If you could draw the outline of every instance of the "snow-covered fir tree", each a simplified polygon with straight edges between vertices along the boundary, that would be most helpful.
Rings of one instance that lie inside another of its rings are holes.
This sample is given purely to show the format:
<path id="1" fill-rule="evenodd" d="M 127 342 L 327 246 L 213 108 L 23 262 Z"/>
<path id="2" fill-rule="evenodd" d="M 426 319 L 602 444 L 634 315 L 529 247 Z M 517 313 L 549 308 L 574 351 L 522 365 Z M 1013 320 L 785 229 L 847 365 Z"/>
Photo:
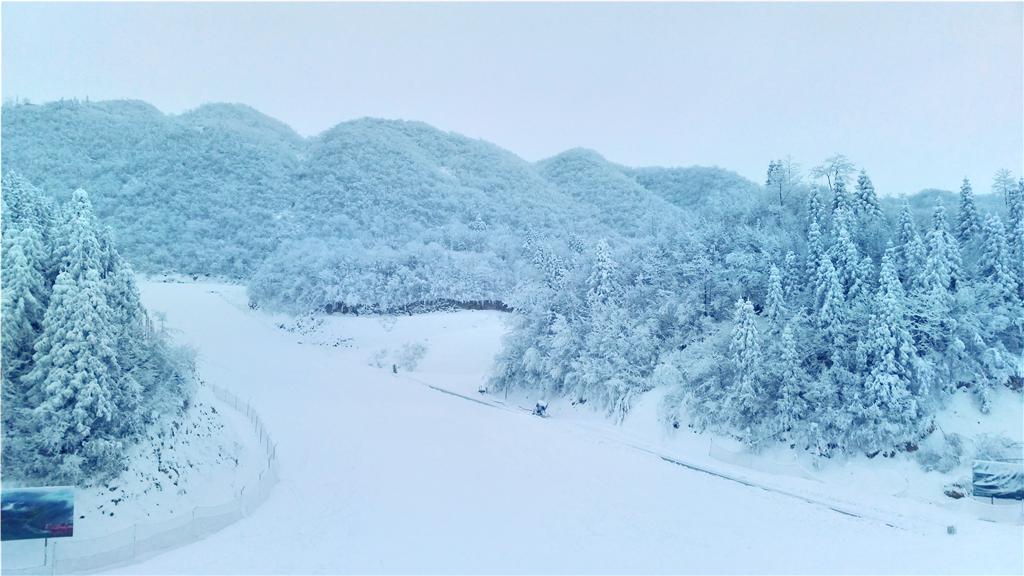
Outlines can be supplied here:
<path id="1" fill-rule="evenodd" d="M 772 265 L 770 269 L 768 291 L 765 300 L 765 308 L 771 330 L 778 331 L 782 329 L 785 319 L 785 309 L 784 293 L 782 281 L 782 275 L 778 267 Z"/>
<path id="2" fill-rule="evenodd" d="M 978 238 L 981 232 L 981 220 L 977 210 L 973 192 L 971 185 L 968 179 L 964 178 L 960 190 L 960 201 L 956 229 L 956 235 L 959 241 L 964 245 L 968 244 Z"/>
<path id="3" fill-rule="evenodd" d="M 735 424 L 748 437 L 755 433 L 754 428 L 758 425 L 760 413 L 764 402 L 761 388 L 762 344 L 756 325 L 753 304 L 748 300 L 742 299 L 736 302 L 732 335 L 729 346 L 729 357 L 733 373 L 733 380 L 726 393 L 726 407 Z"/>
<path id="4" fill-rule="evenodd" d="M 803 360 L 798 350 L 795 333 L 798 320 L 794 319 L 785 325 L 779 340 L 778 353 L 770 361 L 775 369 L 770 372 L 779 384 L 774 407 L 775 419 L 774 427 L 777 435 L 783 440 L 792 443 L 804 440 L 802 430 L 805 422 L 809 419 L 811 411 L 808 399 L 808 389 L 812 385 L 810 377 L 802 366 Z"/>
<path id="5" fill-rule="evenodd" d="M 122 368 L 117 360 L 115 336 L 109 321 L 112 315 L 106 300 L 98 269 L 88 267 L 78 277 L 73 270 L 64 270 L 58 275 L 44 321 L 44 331 L 35 347 L 34 366 L 26 378 L 32 387 L 30 396 L 39 403 L 32 410 L 33 427 L 38 430 L 34 440 L 38 447 L 38 459 L 28 464 L 28 472 L 34 475 L 45 475 L 49 467 L 55 467 L 57 476 L 68 482 L 78 483 L 97 473 L 115 468 L 123 456 L 124 440 L 137 432 L 129 425 L 141 399 L 138 387 L 123 391 Z"/>
<path id="6" fill-rule="evenodd" d="M 858 351 L 866 371 L 862 386 L 852 396 L 849 408 L 852 418 L 853 442 L 860 448 L 869 453 L 895 449 L 898 445 L 915 440 L 920 432 L 917 426 L 919 415 L 917 402 L 912 393 L 916 352 L 909 329 L 904 292 L 895 269 L 895 251 L 890 246 L 882 260 L 879 284 L 865 339 L 861 343 Z"/>
<path id="7" fill-rule="evenodd" d="M 1016 291 L 1016 280 L 1013 276 L 1013 272 L 1010 262 L 1009 249 L 1003 224 L 996 214 L 988 214 L 985 220 L 983 231 L 984 243 L 984 248 L 978 263 L 978 274 L 980 278 L 1001 286 L 1004 290 L 1012 286 L 1007 295 Z"/>
<path id="8" fill-rule="evenodd" d="M 880 217 L 882 214 L 878 201 L 874 186 L 866 171 L 862 169 L 858 176 L 855 195 L 855 212 L 859 215 L 865 216 L 870 219 Z"/>

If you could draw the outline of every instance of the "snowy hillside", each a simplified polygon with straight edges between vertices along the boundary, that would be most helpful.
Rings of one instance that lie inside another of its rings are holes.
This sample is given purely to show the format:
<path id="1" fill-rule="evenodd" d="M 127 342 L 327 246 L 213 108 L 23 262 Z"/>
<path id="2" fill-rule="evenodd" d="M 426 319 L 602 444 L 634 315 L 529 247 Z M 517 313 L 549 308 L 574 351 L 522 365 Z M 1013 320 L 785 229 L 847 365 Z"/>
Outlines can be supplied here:
<path id="1" fill-rule="evenodd" d="M 348 120 L 312 138 L 301 138 L 285 125 L 241 104 L 208 104 L 180 115 L 164 115 L 148 104 L 134 101 L 89 102 L 64 101 L 38 105 L 6 105 L 3 110 L 3 169 L 17 171 L 60 200 L 79 186 L 91 192 L 101 223 L 110 226 L 118 247 L 139 271 L 248 279 L 263 304 L 297 312 L 326 307 L 385 309 L 445 302 L 505 301 L 528 266 L 520 246 L 528 235 L 562 243 L 599 234 L 613 239 L 648 234 L 652 224 L 647 217 L 639 230 L 633 217 L 655 209 L 662 221 L 683 221 L 687 209 L 661 199 L 681 188 L 707 202 L 740 196 L 757 186 L 734 174 L 709 168 L 675 171 L 671 186 L 647 191 L 627 168 L 575 150 L 535 165 L 498 146 L 415 122 L 374 119 Z M 299 305 L 289 295 L 298 289 L 309 295 Z M 327 272 L 325 268 L 345 268 L 344 279 Z"/>
<path id="2" fill-rule="evenodd" d="M 708 453 L 708 436 L 653 425 L 658 394 L 643 398 L 621 428 L 587 409 L 554 403 L 547 419 L 530 415 L 531 398 L 477 393 L 505 330 L 506 315 L 495 312 L 438 313 L 408 317 L 336 317 L 301 321 L 250 310 L 242 287 L 214 284 L 141 283 L 143 298 L 150 311 L 163 311 L 180 342 L 195 346 L 202 377 L 251 400 L 278 443 L 281 480 L 265 503 L 248 516 L 204 540 L 121 569 L 121 573 L 386 572 L 725 572 L 1020 573 L 1022 569 L 1022 526 L 981 521 L 967 499 L 944 506 L 928 477 L 897 460 L 882 468 L 857 459 L 818 470 L 775 465 L 774 455 L 736 463 L 722 457 L 737 446 Z M 393 373 L 391 364 L 418 344 L 425 348 L 422 357 Z M 1015 410 L 987 417 L 990 432 L 1020 416 L 1018 398 Z M 980 417 L 972 407 L 950 416 L 965 434 L 975 433 L 966 423 Z"/>

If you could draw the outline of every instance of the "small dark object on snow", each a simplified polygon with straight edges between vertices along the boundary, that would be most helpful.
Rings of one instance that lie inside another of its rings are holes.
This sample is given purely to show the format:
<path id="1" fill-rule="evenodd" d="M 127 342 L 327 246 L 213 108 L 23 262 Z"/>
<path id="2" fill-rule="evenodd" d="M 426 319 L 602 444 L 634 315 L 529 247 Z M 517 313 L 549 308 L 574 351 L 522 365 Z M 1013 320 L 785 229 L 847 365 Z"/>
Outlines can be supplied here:
<path id="1" fill-rule="evenodd" d="M 393 373 L 396 374 L 397 374 L 397 366 L 398 365 L 394 364 L 392 366 Z"/>
<path id="2" fill-rule="evenodd" d="M 543 401 L 538 401 L 535 406 L 533 413 L 534 415 L 542 417 L 546 417 L 546 411 L 548 406 L 547 402 Z"/>
<path id="3" fill-rule="evenodd" d="M 955 525 L 948 525 L 947 528 L 947 534 L 951 535 L 955 535 L 956 533 L 956 529 Z"/>
<path id="4" fill-rule="evenodd" d="M 486 386 L 481 385 L 478 389 L 478 393 L 482 394 L 486 394 L 487 393 L 487 389 Z"/>

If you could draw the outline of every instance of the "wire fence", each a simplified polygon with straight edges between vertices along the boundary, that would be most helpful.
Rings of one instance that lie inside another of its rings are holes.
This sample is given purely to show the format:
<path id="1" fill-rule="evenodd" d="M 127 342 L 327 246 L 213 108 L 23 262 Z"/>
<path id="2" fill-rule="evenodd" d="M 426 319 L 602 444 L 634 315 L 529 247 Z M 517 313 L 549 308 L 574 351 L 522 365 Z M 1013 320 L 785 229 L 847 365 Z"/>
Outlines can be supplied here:
<path id="1" fill-rule="evenodd" d="M 256 477 L 247 482 L 230 500 L 218 505 L 193 507 L 191 513 L 163 521 L 137 523 L 130 527 L 99 537 L 82 539 L 74 537 L 49 540 L 39 565 L 11 567 L 4 563 L 3 574 L 62 574 L 94 571 L 137 562 L 160 553 L 201 539 L 235 522 L 249 514 L 265 501 L 278 479 L 277 472 L 276 446 L 259 415 L 250 404 L 226 389 L 206 383 L 214 395 L 247 419 L 263 450 L 263 464 Z"/>

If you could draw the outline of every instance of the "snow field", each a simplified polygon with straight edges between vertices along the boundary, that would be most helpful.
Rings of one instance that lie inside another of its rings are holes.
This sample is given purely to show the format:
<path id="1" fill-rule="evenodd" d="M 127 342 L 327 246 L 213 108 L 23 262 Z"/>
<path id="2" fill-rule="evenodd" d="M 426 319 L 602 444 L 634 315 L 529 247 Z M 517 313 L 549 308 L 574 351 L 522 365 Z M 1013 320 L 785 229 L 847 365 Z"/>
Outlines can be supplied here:
<path id="1" fill-rule="evenodd" d="M 671 437 L 651 423 L 652 405 L 642 403 L 620 428 L 585 410 L 553 405 L 551 419 L 534 418 L 517 406 L 530 406 L 528 398 L 499 399 L 514 407 L 503 411 L 439 391 L 370 364 L 376 351 L 418 341 L 428 348 L 410 377 L 472 398 L 483 381 L 502 334 L 501 313 L 468 312 L 397 318 L 335 317 L 314 331 L 317 338 L 277 328 L 282 319 L 247 309 L 244 288 L 224 285 L 142 283 L 146 306 L 163 311 L 183 342 L 197 347 L 203 377 L 250 400 L 278 442 L 281 481 L 264 504 L 249 516 L 202 541 L 124 569 L 124 573 L 536 572 L 727 572 L 1020 573 L 1022 569 L 1022 527 L 983 522 L 961 511 L 830 484 L 828 473 L 821 482 L 734 467 L 730 471 L 823 499 L 846 493 L 850 505 L 877 515 L 857 518 L 826 507 L 671 464 L 628 443 L 643 443 L 683 457 L 701 459 L 701 452 L 686 449 L 708 441 L 684 430 Z M 349 341 L 344 345 L 329 344 L 337 331 Z M 955 537 L 944 533 L 947 520 L 957 525 Z M 904 521 L 896 528 L 885 525 L 891 516 Z"/>

